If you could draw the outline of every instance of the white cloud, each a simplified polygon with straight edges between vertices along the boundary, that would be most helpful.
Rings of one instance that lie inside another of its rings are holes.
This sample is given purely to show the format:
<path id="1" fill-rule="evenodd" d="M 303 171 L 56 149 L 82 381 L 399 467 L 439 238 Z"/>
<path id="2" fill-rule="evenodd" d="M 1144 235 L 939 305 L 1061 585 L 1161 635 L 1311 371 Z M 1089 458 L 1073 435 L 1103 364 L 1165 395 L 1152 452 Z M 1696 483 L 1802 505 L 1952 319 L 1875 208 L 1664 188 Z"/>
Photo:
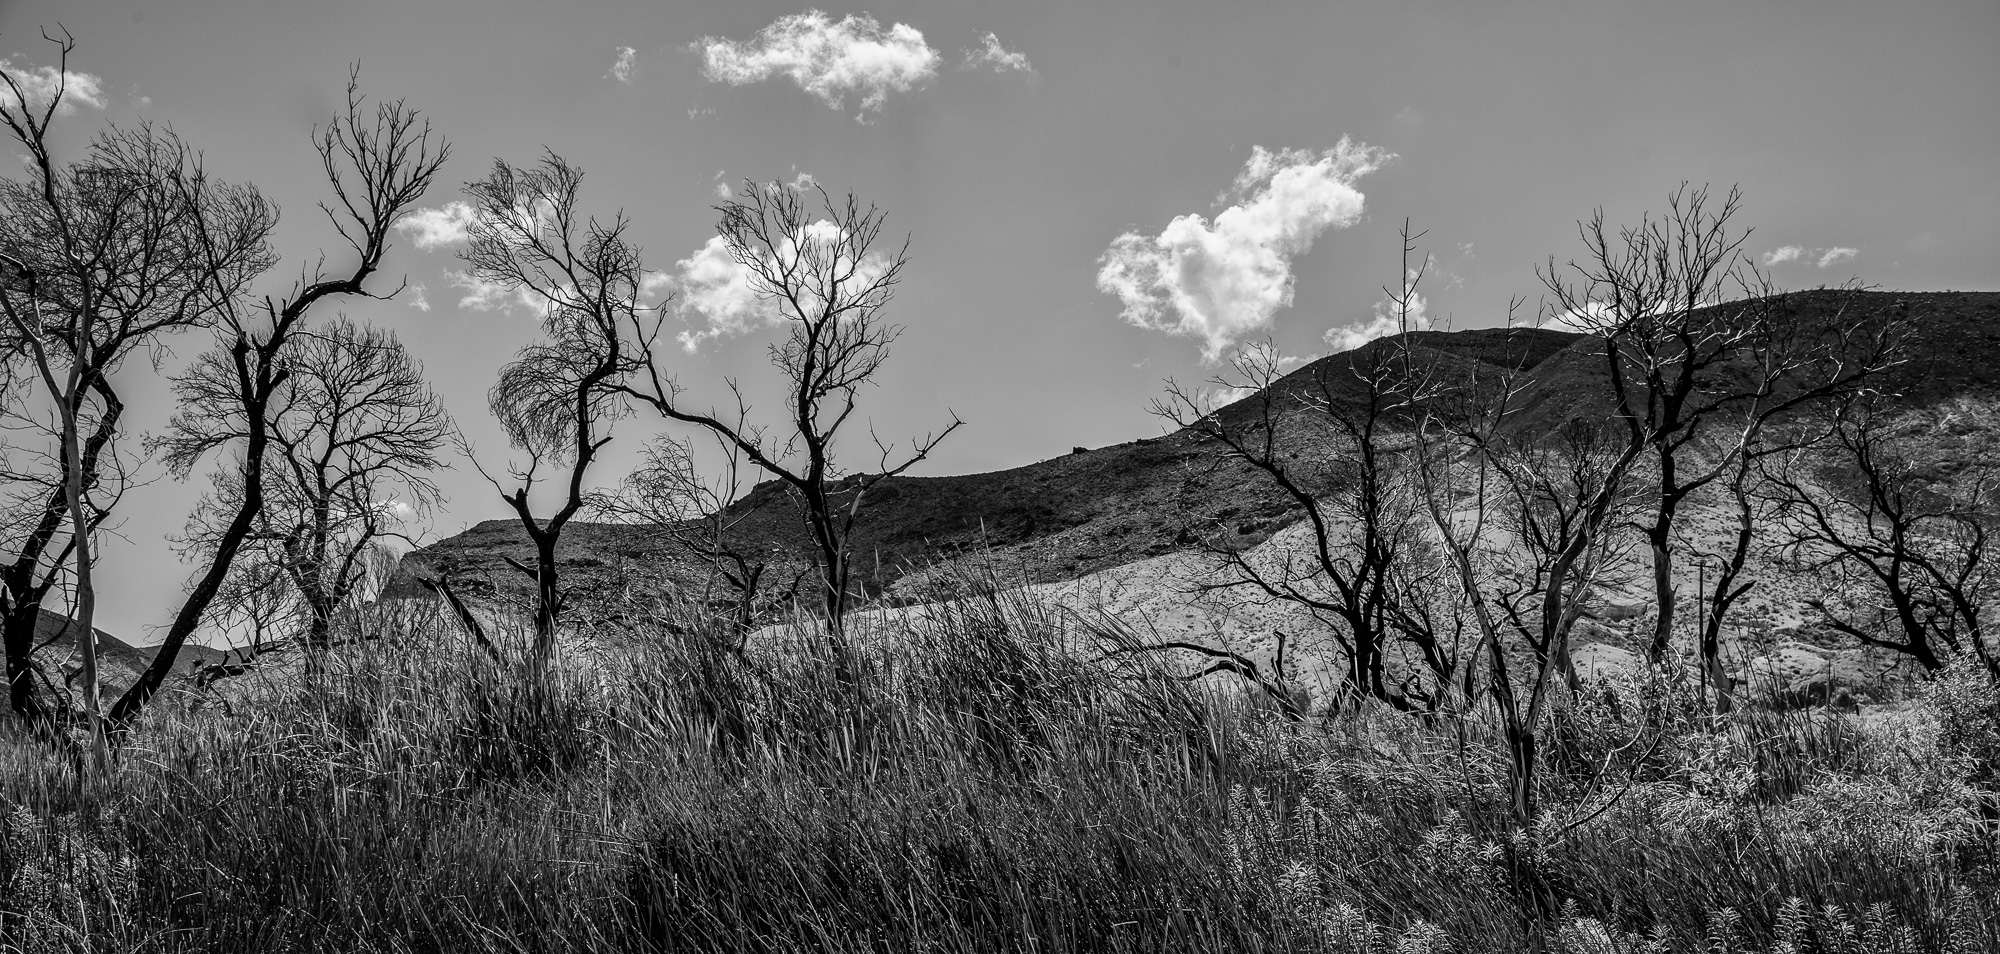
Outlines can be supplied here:
<path id="1" fill-rule="evenodd" d="M 453 201 L 440 208 L 421 208 L 404 216 L 394 224 L 394 228 L 410 236 L 411 240 L 419 249 L 427 251 L 464 242 L 468 236 L 468 229 L 475 215 L 474 209 L 463 201 Z"/>
<path id="2" fill-rule="evenodd" d="M 716 197 L 725 200 L 732 198 L 734 193 L 732 188 L 728 182 L 716 182 L 713 188 L 713 191 Z"/>
<path id="3" fill-rule="evenodd" d="M 55 111 L 60 115 L 72 115 L 77 104 L 103 110 L 107 103 L 103 80 L 94 74 L 71 71 L 59 71 L 53 66 L 17 68 L 8 59 L 0 58 L 0 69 L 19 87 L 31 106 L 44 106 L 61 91 L 61 99 Z M 12 108 L 20 104 L 12 88 L 0 82 L 0 107 Z"/>
<path id="4" fill-rule="evenodd" d="M 1329 329 L 1323 336 L 1332 353 L 1352 351 L 1374 340 L 1399 334 L 1404 330 L 1404 317 L 1394 302 L 1386 298 L 1375 303 L 1372 318 L 1367 322 Z M 1427 301 L 1419 294 L 1411 291 L 1407 318 L 1409 331 L 1426 330 L 1432 326 L 1427 311 Z M 1416 278 L 1414 270 L 1410 277 Z"/>
<path id="5" fill-rule="evenodd" d="M 722 236 L 714 236 L 687 258 L 677 261 L 672 277 L 658 286 L 678 293 L 677 312 L 693 326 L 698 318 L 703 328 L 691 327 L 677 338 L 690 353 L 697 351 L 704 341 L 741 335 L 781 319 L 784 314 L 777 299 L 769 294 L 751 266 L 738 260 Z M 780 245 L 776 261 L 787 264 L 801 256 L 800 244 L 817 251 L 818 257 L 835 260 L 834 270 L 846 272 L 838 256 L 840 232 L 830 221 L 821 220 L 806 227 L 801 235 Z M 873 283 L 889 265 L 889 260 L 879 255 L 869 255 L 843 281 L 842 295 L 849 298 Z M 801 303 L 807 310 L 815 309 L 818 303 L 810 300 Z"/>
<path id="6" fill-rule="evenodd" d="M 962 69 L 970 70 L 989 65 L 995 72 L 1019 71 L 1035 72 L 1025 53 L 1005 51 L 994 33 L 989 32 L 984 35 L 981 50 L 965 50 Z"/>
<path id="7" fill-rule="evenodd" d="M 791 182 L 786 184 L 788 188 L 796 192 L 804 192 L 814 188 L 816 184 L 815 177 L 809 173 L 799 172 Z"/>
<path id="8" fill-rule="evenodd" d="M 1852 260 L 1859 252 L 1858 248 L 1844 247 L 1809 248 L 1797 245 L 1786 245 L 1770 251 L 1763 256 L 1763 264 L 1767 267 L 1783 263 L 1816 261 L 1817 267 L 1824 269 L 1845 261 Z"/>
<path id="9" fill-rule="evenodd" d="M 678 306 L 684 319 L 695 313 L 705 319 L 706 329 L 691 329 L 677 336 L 688 352 L 696 351 L 704 340 L 743 334 L 778 317 L 777 303 L 762 295 L 749 266 L 736 260 L 724 238 L 718 235 L 711 238 L 689 257 L 676 262 L 674 275 L 661 288 L 670 287 L 679 294 Z"/>
<path id="10" fill-rule="evenodd" d="M 1099 260 L 1098 289 L 1121 299 L 1123 320 L 1137 326 L 1202 340 L 1204 360 L 1212 361 L 1247 335 L 1269 327 L 1277 310 L 1293 303 L 1292 258 L 1306 252 L 1325 230 L 1351 226 L 1363 213 L 1364 195 L 1351 183 L 1394 157 L 1390 153 L 1343 138 L 1336 147 L 1317 154 L 1309 150 L 1267 150 L 1259 145 L 1218 205 L 1235 200 L 1209 221 L 1199 214 L 1178 215 L 1157 237 L 1128 232 L 1117 237 Z"/>
<path id="11" fill-rule="evenodd" d="M 1764 256 L 1763 263 L 1766 267 L 1778 264 L 1797 260 L 1806 252 L 1801 246 L 1789 245 L 1772 250 Z"/>
<path id="12" fill-rule="evenodd" d="M 607 75 L 621 83 L 630 85 L 633 81 L 636 62 L 636 50 L 631 46 L 618 47 L 617 55 Z"/>
<path id="13" fill-rule="evenodd" d="M 411 300 L 409 305 L 422 312 L 428 312 L 432 309 L 426 295 L 427 289 L 423 283 L 410 283 L 408 290 Z"/>
<path id="14" fill-rule="evenodd" d="M 511 310 L 517 306 L 538 314 L 548 311 L 549 300 L 526 286 L 510 291 L 504 284 L 485 280 L 464 271 L 449 271 L 445 274 L 450 285 L 466 293 L 457 303 L 460 308 L 481 311 Z"/>
<path id="15" fill-rule="evenodd" d="M 834 109 L 841 109 L 850 93 L 860 95 L 858 119 L 881 109 L 889 94 L 909 92 L 935 74 L 940 57 L 917 29 L 898 22 L 885 31 L 873 17 L 849 15 L 836 22 L 824 12 L 812 10 L 782 17 L 762 29 L 751 42 L 706 36 L 694 46 L 703 54 L 705 75 L 712 81 L 740 85 L 784 76 Z"/>

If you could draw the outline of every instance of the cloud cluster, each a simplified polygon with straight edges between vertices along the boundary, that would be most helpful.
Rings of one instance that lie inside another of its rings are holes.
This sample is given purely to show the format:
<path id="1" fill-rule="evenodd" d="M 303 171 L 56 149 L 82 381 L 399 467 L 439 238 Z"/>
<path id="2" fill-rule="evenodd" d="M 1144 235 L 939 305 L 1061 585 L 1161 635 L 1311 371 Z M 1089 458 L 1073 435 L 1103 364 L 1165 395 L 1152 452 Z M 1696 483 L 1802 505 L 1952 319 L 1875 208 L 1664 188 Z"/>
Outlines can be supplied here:
<path id="1" fill-rule="evenodd" d="M 629 46 L 619 47 L 615 59 L 607 75 L 621 83 L 629 85 L 633 82 L 636 60 L 636 50 Z"/>
<path id="2" fill-rule="evenodd" d="M 1259 145 L 1218 205 L 1229 204 L 1210 221 L 1198 213 L 1175 217 L 1156 237 L 1129 231 L 1117 237 L 1098 261 L 1097 289 L 1120 298 L 1122 319 L 1136 326 L 1201 340 L 1204 359 L 1211 362 L 1248 335 L 1270 327 L 1275 311 L 1293 303 L 1292 258 L 1305 253 L 1325 230 L 1351 226 L 1363 213 L 1364 197 L 1352 182 L 1394 158 L 1390 153 L 1344 138 L 1333 148 L 1318 153 L 1301 149 L 1267 150 Z"/>
<path id="3" fill-rule="evenodd" d="M 458 244 L 467 240 L 469 227 L 475 215 L 473 208 L 465 202 L 453 201 L 440 208 L 421 208 L 405 215 L 394 223 L 393 228 L 407 235 L 417 248 L 427 251 Z"/>
<path id="4" fill-rule="evenodd" d="M 1859 252 L 1858 248 L 1848 247 L 1808 248 L 1796 245 L 1789 245 L 1777 248 L 1765 254 L 1763 264 L 1768 267 L 1787 262 L 1816 260 L 1818 268 L 1824 269 L 1848 260 L 1852 260 Z"/>
<path id="5" fill-rule="evenodd" d="M 984 35 L 980 50 L 965 50 L 961 68 L 967 71 L 989 66 L 996 72 L 1007 72 L 1012 71 L 1033 72 L 1033 68 L 1024 53 L 1005 51 L 995 33 L 989 32 Z"/>
<path id="6" fill-rule="evenodd" d="M 94 74 L 72 71 L 59 71 L 51 66 L 17 68 L 8 59 L 0 58 L 0 72 L 4 72 L 26 97 L 30 106 L 45 106 L 60 92 L 61 98 L 56 107 L 57 115 L 72 115 L 79 104 L 102 110 L 108 104 L 103 80 Z M 12 108 L 20 105 L 13 89 L 0 82 L 0 107 Z"/>
<path id="7" fill-rule="evenodd" d="M 885 30 L 872 16 L 850 15 L 836 21 L 822 11 L 810 10 L 780 18 L 761 30 L 754 39 L 746 42 L 706 36 L 694 46 L 703 55 L 705 75 L 711 80 L 737 86 L 784 76 L 834 109 L 841 109 L 849 95 L 858 95 L 861 114 L 881 109 L 888 95 L 910 91 L 935 75 L 941 55 L 927 44 L 920 30 L 899 22 Z"/>
<path id="8" fill-rule="evenodd" d="M 783 307 L 751 265 L 739 260 L 723 238 L 717 235 L 688 257 L 677 261 L 671 274 L 648 286 L 678 295 L 673 307 L 690 328 L 677 336 L 684 349 L 692 354 L 706 341 L 743 335 L 783 318 Z M 828 262 L 833 273 L 845 275 L 836 294 L 847 302 L 879 279 L 892 262 L 879 254 L 866 255 L 851 272 L 846 267 L 844 236 L 834 223 L 821 219 L 783 242 L 765 263 L 775 271 L 798 271 L 790 265 L 801 260 Z M 806 288 L 802 308 L 814 313 L 826 303 L 814 298 L 815 288 Z"/>

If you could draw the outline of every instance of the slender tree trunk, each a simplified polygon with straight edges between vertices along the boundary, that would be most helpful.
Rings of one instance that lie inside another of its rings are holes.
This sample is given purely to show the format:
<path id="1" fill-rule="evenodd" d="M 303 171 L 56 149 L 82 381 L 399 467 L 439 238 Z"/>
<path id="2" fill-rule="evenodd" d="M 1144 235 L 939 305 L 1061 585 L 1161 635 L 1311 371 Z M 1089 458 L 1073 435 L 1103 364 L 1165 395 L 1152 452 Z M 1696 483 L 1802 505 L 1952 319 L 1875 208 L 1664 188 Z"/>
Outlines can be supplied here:
<path id="1" fill-rule="evenodd" d="M 1656 609 L 1653 634 L 1647 649 L 1648 661 L 1655 664 L 1663 663 L 1669 651 L 1677 607 L 1676 594 L 1673 582 L 1673 563 L 1668 538 L 1673 517 L 1672 508 L 1664 506 L 1657 523 L 1647 531 L 1651 552 Z"/>
<path id="2" fill-rule="evenodd" d="M 105 777 L 110 770 L 110 756 L 102 703 L 97 640 L 94 625 L 95 596 L 90 538 L 90 524 L 85 515 L 83 464 L 75 401 L 64 401 L 62 419 L 64 464 L 67 475 L 67 501 L 73 532 L 72 551 L 75 568 L 75 605 L 72 624 L 79 627 L 86 712 L 89 719 L 93 759 L 99 779 Z M 75 394 L 77 372 L 72 372 L 72 390 Z"/>
<path id="3" fill-rule="evenodd" d="M 539 665 L 545 666 L 553 656 L 561 606 L 559 571 L 556 561 L 556 538 L 553 534 L 537 538 L 536 582 L 537 586 L 537 610 L 534 655 Z"/>

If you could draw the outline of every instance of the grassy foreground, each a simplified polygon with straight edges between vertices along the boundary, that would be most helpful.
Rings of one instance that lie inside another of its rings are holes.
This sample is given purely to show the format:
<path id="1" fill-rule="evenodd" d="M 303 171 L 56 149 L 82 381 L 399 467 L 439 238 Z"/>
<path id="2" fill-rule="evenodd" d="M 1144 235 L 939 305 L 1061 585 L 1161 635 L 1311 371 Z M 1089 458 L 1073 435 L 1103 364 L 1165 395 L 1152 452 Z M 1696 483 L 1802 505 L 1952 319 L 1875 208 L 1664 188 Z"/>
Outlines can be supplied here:
<path id="1" fill-rule="evenodd" d="M 1784 952 L 1788 954 L 2000 950 L 1995 788 L 2000 787 L 2000 699 L 1975 672 L 1956 671 L 1889 718 L 1750 711 L 1717 724 L 1685 687 L 1649 679 L 1598 685 L 1555 717 L 1539 825 L 1515 832 L 1506 810 L 1504 754 L 1480 713 L 1422 719 L 1369 710 L 1291 724 L 1231 693 L 1181 681 L 1140 653 L 1102 662 L 1104 633 L 1001 593 L 862 636 L 859 684 L 836 685 L 814 639 L 758 646 L 744 659 L 717 650 L 690 620 L 564 653 L 542 680 L 469 649 L 440 618 L 415 609 L 375 620 L 382 637 L 345 652 L 317 677 L 233 679 L 222 698 L 189 693 L 157 708 L 129 743 L 115 777 L 80 790 L 75 770 L 14 729 L 0 740 L 0 951 L 889 951 Z"/>

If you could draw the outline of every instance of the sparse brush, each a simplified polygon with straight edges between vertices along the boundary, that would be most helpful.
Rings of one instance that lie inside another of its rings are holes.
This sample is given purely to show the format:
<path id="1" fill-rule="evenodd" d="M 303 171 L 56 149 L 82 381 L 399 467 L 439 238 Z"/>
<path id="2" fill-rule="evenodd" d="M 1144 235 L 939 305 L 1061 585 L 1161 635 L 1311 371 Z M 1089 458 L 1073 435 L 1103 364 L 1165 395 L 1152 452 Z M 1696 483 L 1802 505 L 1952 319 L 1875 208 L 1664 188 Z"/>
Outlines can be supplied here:
<path id="1" fill-rule="evenodd" d="M 1301 722 L 1177 670 L 1160 654 L 1107 654 L 1091 630 L 999 578 L 957 579 L 961 600 L 854 617 L 852 678 L 833 679 L 821 633 L 809 618 L 759 632 L 746 646 L 699 609 L 663 605 L 640 621 L 565 641 L 539 674 L 525 660 L 529 633 L 497 630 L 498 660 L 422 613 L 375 620 L 377 637 L 335 652 L 318 671 L 281 667 L 161 701 L 131 737 L 115 776 L 90 788 L 27 733 L 0 731 L 0 950 L 461 951 L 1229 951 L 1874 954 L 1989 950 L 2000 944 L 1987 760 L 1992 721 L 1974 673 L 1945 676 L 1894 731 L 1830 716 L 1701 713 L 1697 696 L 1638 678 L 1559 709 L 1541 822 L 1517 831 L 1508 810 L 1504 740 L 1482 712 L 1416 717 L 1368 707 Z"/>

